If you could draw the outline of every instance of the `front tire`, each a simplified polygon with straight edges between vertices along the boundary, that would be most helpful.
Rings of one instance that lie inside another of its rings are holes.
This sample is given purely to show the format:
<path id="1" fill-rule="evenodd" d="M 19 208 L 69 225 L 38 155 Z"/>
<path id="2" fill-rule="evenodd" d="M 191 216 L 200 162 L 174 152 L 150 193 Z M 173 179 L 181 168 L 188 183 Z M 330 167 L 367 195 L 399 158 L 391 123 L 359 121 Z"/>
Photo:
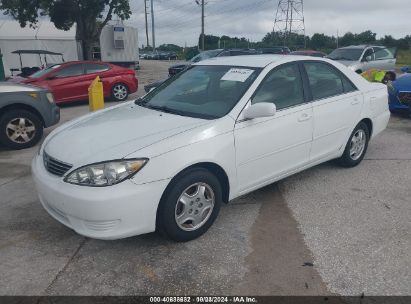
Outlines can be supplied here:
<path id="1" fill-rule="evenodd" d="M 128 98 L 129 92 L 128 87 L 123 83 L 117 83 L 113 85 L 112 90 L 112 98 L 116 101 L 124 101 Z"/>
<path id="2" fill-rule="evenodd" d="M 363 122 L 360 122 L 356 127 L 352 133 L 347 143 L 343 154 L 338 160 L 339 164 L 344 167 L 354 167 L 358 165 L 363 159 L 366 153 L 368 146 L 370 136 L 370 132 L 367 125 Z"/>
<path id="3" fill-rule="evenodd" d="M 37 144 L 41 140 L 43 133 L 43 124 L 40 118 L 35 114 L 29 111 L 21 109 L 14 110 L 11 110 L 7 112 L 0 117 L 0 142 L 8 148 L 17 150 L 31 147 Z"/>
<path id="4" fill-rule="evenodd" d="M 221 186 L 217 178 L 207 170 L 199 168 L 200 169 L 192 169 L 184 173 L 171 182 L 164 194 L 160 202 L 157 215 L 157 231 L 167 238 L 180 242 L 185 242 L 197 238 L 206 232 L 214 222 L 218 215 L 222 201 L 222 193 Z"/>

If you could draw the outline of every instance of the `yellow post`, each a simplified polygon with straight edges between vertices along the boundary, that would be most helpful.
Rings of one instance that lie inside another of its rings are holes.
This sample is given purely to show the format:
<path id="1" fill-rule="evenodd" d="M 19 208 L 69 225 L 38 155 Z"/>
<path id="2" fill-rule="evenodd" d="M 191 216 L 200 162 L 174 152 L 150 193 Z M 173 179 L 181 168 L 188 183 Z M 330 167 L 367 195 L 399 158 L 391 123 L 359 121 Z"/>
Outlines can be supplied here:
<path id="1" fill-rule="evenodd" d="M 89 101 L 89 105 L 90 111 L 94 111 L 105 108 L 104 107 L 104 99 L 103 84 L 98 75 L 93 81 L 89 87 L 88 89 Z"/>

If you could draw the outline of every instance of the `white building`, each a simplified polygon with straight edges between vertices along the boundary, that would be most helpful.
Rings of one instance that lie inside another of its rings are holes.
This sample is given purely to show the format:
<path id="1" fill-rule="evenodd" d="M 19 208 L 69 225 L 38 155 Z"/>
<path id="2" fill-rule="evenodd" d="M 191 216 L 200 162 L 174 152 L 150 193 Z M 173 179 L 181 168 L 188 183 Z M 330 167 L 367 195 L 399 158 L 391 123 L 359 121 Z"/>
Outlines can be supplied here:
<path id="1" fill-rule="evenodd" d="M 17 50 L 44 50 L 62 54 L 65 61 L 71 61 L 82 60 L 83 55 L 80 41 L 76 39 L 76 24 L 68 31 L 59 30 L 49 21 L 40 21 L 35 28 L 26 27 L 22 28 L 18 22 L 13 20 L 0 20 L 0 49 L 3 55 L 3 61 L 6 77 L 11 75 L 10 69 L 20 69 L 20 60 L 19 55 L 11 53 Z M 128 66 L 135 66 L 138 62 L 138 36 L 137 29 L 132 27 L 120 25 L 107 25 L 103 30 L 100 37 L 100 46 L 101 60 Z M 44 64 L 44 60 L 40 61 L 40 56 L 36 55 L 26 55 L 22 54 L 22 63 L 23 67 L 40 67 Z M 61 63 L 61 56 L 49 55 L 41 55 L 42 59 L 45 56 L 48 64 Z"/>

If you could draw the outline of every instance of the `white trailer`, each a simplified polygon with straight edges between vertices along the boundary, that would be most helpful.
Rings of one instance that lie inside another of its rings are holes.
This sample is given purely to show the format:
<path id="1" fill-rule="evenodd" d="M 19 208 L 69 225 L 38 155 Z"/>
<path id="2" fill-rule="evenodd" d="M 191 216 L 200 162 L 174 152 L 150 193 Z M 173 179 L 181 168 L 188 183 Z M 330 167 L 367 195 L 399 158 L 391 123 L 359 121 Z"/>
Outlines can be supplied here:
<path id="1" fill-rule="evenodd" d="M 138 68 L 139 61 L 138 32 L 136 28 L 122 25 L 108 25 L 104 27 L 100 36 L 100 52 L 101 60 L 104 61 L 135 69 Z"/>

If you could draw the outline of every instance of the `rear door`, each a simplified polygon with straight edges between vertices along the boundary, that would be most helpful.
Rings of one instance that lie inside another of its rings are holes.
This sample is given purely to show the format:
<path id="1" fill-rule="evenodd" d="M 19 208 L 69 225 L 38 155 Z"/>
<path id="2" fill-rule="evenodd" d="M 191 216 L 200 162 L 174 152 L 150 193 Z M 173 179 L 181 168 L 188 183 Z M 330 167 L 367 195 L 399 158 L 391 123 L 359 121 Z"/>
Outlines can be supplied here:
<path id="1" fill-rule="evenodd" d="M 84 75 L 84 67 L 82 63 L 77 63 L 64 66 L 52 74 L 47 81 L 47 85 L 53 93 L 57 102 L 61 102 L 75 100 L 80 100 L 83 95 L 81 83 L 81 79 Z"/>
<path id="2" fill-rule="evenodd" d="M 111 78 L 110 71 L 110 65 L 102 63 L 86 63 L 84 64 L 85 68 L 85 73 L 83 86 L 83 90 L 86 96 L 88 95 L 88 88 L 96 77 L 99 76 L 103 83 L 104 93 L 107 98 L 110 93 Z"/>
<path id="3" fill-rule="evenodd" d="M 313 134 L 313 142 L 310 157 L 312 162 L 326 158 L 337 153 L 345 147 L 347 135 L 352 131 L 361 111 L 363 100 L 362 94 L 348 78 L 343 73 L 333 66 L 325 62 L 311 61 L 313 62 L 305 62 L 304 66 L 308 80 L 313 102 L 314 127 Z"/>
<path id="4" fill-rule="evenodd" d="M 395 52 L 394 48 L 393 50 L 387 48 L 381 47 L 374 47 L 375 60 L 375 64 L 378 69 L 381 69 L 387 71 L 395 71 L 395 65 L 396 61 L 395 56 Z"/>

